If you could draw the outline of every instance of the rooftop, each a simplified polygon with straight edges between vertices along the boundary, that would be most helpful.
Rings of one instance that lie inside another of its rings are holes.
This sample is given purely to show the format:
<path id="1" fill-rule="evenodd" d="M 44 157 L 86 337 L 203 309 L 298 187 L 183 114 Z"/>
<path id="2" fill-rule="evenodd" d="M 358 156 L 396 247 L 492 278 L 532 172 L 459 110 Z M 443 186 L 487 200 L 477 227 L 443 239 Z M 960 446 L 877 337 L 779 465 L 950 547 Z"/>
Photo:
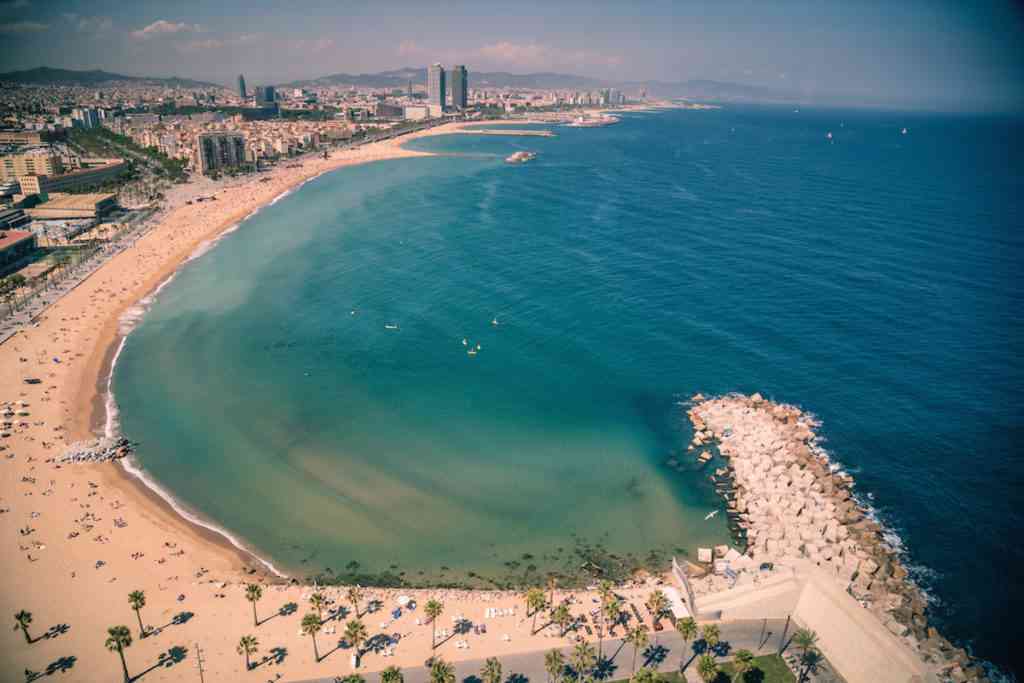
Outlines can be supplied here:
<path id="1" fill-rule="evenodd" d="M 35 208 L 58 209 L 93 209 L 98 204 L 104 201 L 114 199 L 115 195 L 111 193 L 62 194 L 58 195 L 55 192 L 48 201 L 39 205 Z"/>
<path id="2" fill-rule="evenodd" d="M 11 230 L 0 231 L 0 251 L 5 249 L 25 239 L 33 236 L 33 233 L 29 231 Z"/>

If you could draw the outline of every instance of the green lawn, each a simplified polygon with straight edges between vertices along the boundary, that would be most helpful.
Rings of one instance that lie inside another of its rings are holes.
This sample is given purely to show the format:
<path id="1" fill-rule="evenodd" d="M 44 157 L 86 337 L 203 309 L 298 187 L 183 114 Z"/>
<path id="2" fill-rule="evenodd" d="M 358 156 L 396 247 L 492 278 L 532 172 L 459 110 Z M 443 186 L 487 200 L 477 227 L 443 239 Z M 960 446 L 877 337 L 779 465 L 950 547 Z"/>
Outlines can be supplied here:
<path id="1" fill-rule="evenodd" d="M 746 674 L 743 679 L 747 683 L 795 683 L 796 679 L 781 657 L 773 654 L 756 657 L 754 661 L 754 669 Z M 723 662 L 720 666 L 722 672 L 729 681 L 733 680 L 734 672 L 731 662 Z M 718 680 L 723 680 L 721 674 Z"/>
<path id="2" fill-rule="evenodd" d="M 795 683 L 796 679 L 781 657 L 777 655 L 765 655 L 754 658 L 754 669 L 746 674 L 742 680 L 746 683 Z M 731 662 L 720 662 L 720 673 L 715 683 L 731 683 L 734 675 Z M 684 683 L 684 677 L 677 672 L 667 672 L 659 674 L 665 683 Z M 690 665 L 695 670 L 698 661 L 696 657 Z M 611 683 L 628 683 L 628 679 L 622 679 Z"/>

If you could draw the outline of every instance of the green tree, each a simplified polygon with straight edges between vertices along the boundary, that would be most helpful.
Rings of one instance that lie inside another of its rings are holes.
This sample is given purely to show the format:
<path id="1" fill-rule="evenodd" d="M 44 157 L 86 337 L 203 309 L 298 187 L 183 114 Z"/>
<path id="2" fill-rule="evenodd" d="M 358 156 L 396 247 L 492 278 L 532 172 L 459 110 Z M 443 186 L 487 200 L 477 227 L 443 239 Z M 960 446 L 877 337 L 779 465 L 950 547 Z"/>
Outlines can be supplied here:
<path id="1" fill-rule="evenodd" d="M 740 649 L 734 652 L 733 668 L 735 673 L 732 681 L 741 679 L 754 668 L 754 654 L 750 651 L 746 649 Z"/>
<path id="2" fill-rule="evenodd" d="M 305 615 L 301 622 L 301 630 L 304 635 L 308 635 L 312 638 L 316 663 L 320 662 L 316 638 L 316 634 L 321 630 L 322 626 L 320 619 L 315 613 L 311 612 Z"/>
<path id="3" fill-rule="evenodd" d="M 21 629 L 25 638 L 27 643 L 31 644 L 33 642 L 28 631 L 28 627 L 32 622 L 33 618 L 31 613 L 25 610 L 21 610 L 14 615 L 16 623 L 13 630 Z"/>
<path id="4" fill-rule="evenodd" d="M 720 642 L 720 632 L 719 627 L 715 624 L 705 624 L 702 629 L 702 637 L 709 650 L 713 652 Z"/>
<path id="5" fill-rule="evenodd" d="M 822 655 L 816 649 L 812 648 L 802 654 L 800 658 L 800 670 L 798 678 L 799 683 L 806 681 L 811 673 L 817 671 L 822 659 Z"/>
<path id="6" fill-rule="evenodd" d="M 322 622 L 322 612 L 326 602 L 325 596 L 320 592 L 314 592 L 309 599 L 310 606 L 313 608 Z"/>
<path id="7" fill-rule="evenodd" d="M 129 628 L 123 625 L 108 628 L 108 636 L 104 646 L 110 651 L 115 651 L 119 654 L 122 665 L 125 683 L 130 683 L 131 679 L 128 671 L 124 654 L 124 649 L 132 645 L 132 639 Z"/>
<path id="8" fill-rule="evenodd" d="M 257 584 L 247 584 L 245 592 L 245 598 L 252 603 L 254 626 L 258 627 L 259 623 L 257 618 L 256 605 L 257 601 L 261 599 L 263 592 L 262 587 Z"/>
<path id="9" fill-rule="evenodd" d="M 526 606 L 528 614 L 532 614 L 533 620 L 531 628 L 531 635 L 536 634 L 536 620 L 538 613 L 546 607 L 546 601 L 544 593 L 540 588 L 534 587 L 528 590 L 526 594 Z"/>
<path id="10" fill-rule="evenodd" d="M 656 631 L 659 623 L 669 610 L 669 601 L 665 593 L 660 590 L 655 590 L 650 595 L 646 603 L 647 608 L 651 611 L 654 626 Z"/>
<path id="11" fill-rule="evenodd" d="M 612 582 L 607 580 L 601 580 L 598 585 L 597 590 L 598 595 L 601 602 L 603 604 L 608 602 L 615 597 L 614 595 Z"/>
<path id="12" fill-rule="evenodd" d="M 140 638 L 146 638 L 146 632 L 141 619 L 140 610 L 145 606 L 146 602 L 144 591 L 136 590 L 130 593 L 128 597 L 129 603 L 131 607 L 136 613 L 139 625 Z"/>
<path id="13" fill-rule="evenodd" d="M 609 626 L 609 635 L 614 635 L 614 630 L 620 621 L 622 612 L 622 602 L 618 597 L 614 597 L 602 603 L 601 608 L 601 614 Z"/>
<path id="14" fill-rule="evenodd" d="M 361 617 L 359 606 L 363 596 L 363 592 L 360 586 L 352 586 L 347 589 L 346 595 L 348 600 L 353 607 L 354 614 L 357 618 Z"/>
<path id="15" fill-rule="evenodd" d="M 596 653 L 592 645 L 582 640 L 576 644 L 571 653 L 570 658 L 573 667 L 576 672 L 578 682 L 588 679 L 593 668 L 596 663 Z"/>
<path id="16" fill-rule="evenodd" d="M 552 612 L 551 617 L 551 621 L 560 627 L 560 636 L 564 637 L 568 626 L 572 619 L 569 609 L 565 604 L 559 604 Z"/>
<path id="17" fill-rule="evenodd" d="M 554 576 L 550 576 L 548 580 L 549 599 L 548 602 L 549 605 L 554 605 L 554 592 L 557 586 L 557 578 Z"/>
<path id="18" fill-rule="evenodd" d="M 675 627 L 683 639 L 687 650 L 689 648 L 689 642 L 696 637 L 698 628 L 695 620 L 691 617 L 685 617 L 676 621 Z M 686 665 L 690 662 L 687 660 L 680 669 L 685 672 Z"/>
<path id="19" fill-rule="evenodd" d="M 444 607 L 442 603 L 436 600 L 432 599 L 426 603 L 424 610 L 428 618 L 430 618 L 432 627 L 432 652 L 436 647 L 436 626 L 438 617 L 443 613 Z"/>
<path id="20" fill-rule="evenodd" d="M 351 644 L 355 650 L 356 662 L 355 666 L 358 668 L 360 664 L 362 653 L 362 645 L 366 642 L 368 635 L 365 625 L 358 619 L 348 621 L 343 634 L 346 641 Z"/>
<path id="21" fill-rule="evenodd" d="M 455 679 L 455 675 L 454 666 L 440 658 L 433 658 L 431 662 L 429 678 L 431 683 L 454 683 Z"/>
<path id="22" fill-rule="evenodd" d="M 249 635 L 245 635 L 240 638 L 236 651 L 245 657 L 245 666 L 247 672 L 252 669 L 250 657 L 256 653 L 258 649 L 258 641 L 255 636 Z"/>
<path id="23" fill-rule="evenodd" d="M 565 668 L 565 659 L 561 652 L 556 649 L 552 649 L 545 654 L 544 661 L 544 666 L 549 678 L 547 683 L 559 683 Z"/>
<path id="24" fill-rule="evenodd" d="M 647 667 L 642 667 L 630 678 L 630 683 L 662 683 L 664 679 L 659 673 L 652 669 Z"/>
<path id="25" fill-rule="evenodd" d="M 806 654 L 810 650 L 816 647 L 818 636 L 813 630 L 803 628 L 798 630 L 797 630 L 793 637 L 793 643 L 801 648 L 802 654 Z"/>
<path id="26" fill-rule="evenodd" d="M 648 636 L 647 632 L 640 624 L 634 628 L 629 630 L 625 637 L 625 641 L 633 646 L 634 649 L 632 667 L 632 671 L 636 672 L 636 659 L 639 650 L 647 646 L 648 642 Z"/>
<path id="27" fill-rule="evenodd" d="M 699 659 L 697 669 L 699 675 L 704 682 L 709 683 L 718 677 L 719 669 L 718 664 L 713 656 L 709 654 L 703 654 Z"/>
<path id="28" fill-rule="evenodd" d="M 484 683 L 501 683 L 502 675 L 502 666 L 499 660 L 493 656 L 486 659 L 481 671 L 481 678 Z"/>
<path id="29" fill-rule="evenodd" d="M 404 677 L 401 671 L 398 667 L 391 665 L 380 672 L 380 683 L 404 683 Z"/>

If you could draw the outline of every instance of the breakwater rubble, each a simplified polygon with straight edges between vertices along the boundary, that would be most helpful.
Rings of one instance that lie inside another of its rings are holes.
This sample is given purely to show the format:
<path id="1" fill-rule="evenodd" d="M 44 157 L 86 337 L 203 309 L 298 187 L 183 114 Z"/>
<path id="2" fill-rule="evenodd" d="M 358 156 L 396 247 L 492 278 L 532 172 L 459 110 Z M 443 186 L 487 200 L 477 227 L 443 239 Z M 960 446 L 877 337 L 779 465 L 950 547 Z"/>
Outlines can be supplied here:
<path id="1" fill-rule="evenodd" d="M 964 650 L 953 645 L 927 623 L 927 598 L 910 578 L 897 550 L 883 537 L 883 528 L 853 494 L 854 478 L 836 468 L 819 444 L 815 417 L 794 406 L 768 401 L 758 393 L 708 398 L 695 394 L 688 415 L 695 431 L 689 450 L 716 448 L 728 465 L 716 471 L 716 480 L 731 479 L 731 486 L 716 487 L 726 500 L 729 518 L 746 545 L 746 554 L 757 562 L 784 562 L 788 559 L 806 559 L 829 571 L 864 608 L 873 613 L 891 633 L 905 640 L 943 679 L 955 681 L 984 680 L 984 669 Z"/>
<path id="2" fill-rule="evenodd" d="M 56 460 L 59 463 L 98 463 L 123 458 L 132 452 L 132 445 L 126 438 L 120 437 L 114 438 L 104 437 L 72 443 Z"/>

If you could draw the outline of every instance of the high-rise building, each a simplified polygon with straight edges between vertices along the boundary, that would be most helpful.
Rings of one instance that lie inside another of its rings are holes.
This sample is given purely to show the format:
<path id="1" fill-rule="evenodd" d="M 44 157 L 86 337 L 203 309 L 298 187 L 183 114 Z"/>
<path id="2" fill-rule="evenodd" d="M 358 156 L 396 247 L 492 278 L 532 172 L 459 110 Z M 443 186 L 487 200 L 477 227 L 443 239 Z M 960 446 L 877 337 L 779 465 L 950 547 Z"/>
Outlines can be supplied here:
<path id="1" fill-rule="evenodd" d="M 451 84 L 450 88 L 452 97 L 452 106 L 457 109 L 466 109 L 468 101 L 468 75 L 466 67 L 462 65 L 457 65 L 452 68 L 451 77 Z"/>
<path id="2" fill-rule="evenodd" d="M 247 94 L 246 83 L 243 75 L 240 74 L 238 77 L 238 94 L 241 99 L 247 99 Z"/>
<path id="3" fill-rule="evenodd" d="M 74 108 L 72 113 L 72 117 L 75 127 L 87 129 L 93 129 L 100 125 L 98 110 L 85 107 Z"/>
<path id="4" fill-rule="evenodd" d="M 5 181 L 16 180 L 19 176 L 42 175 L 50 176 L 59 174 L 64 171 L 61 159 L 48 149 L 33 150 L 25 153 L 0 156 L 0 180 Z"/>
<path id="5" fill-rule="evenodd" d="M 202 133 L 196 137 L 196 168 L 201 173 L 207 175 L 221 169 L 238 167 L 245 163 L 246 157 L 245 135 L 234 133 Z"/>
<path id="6" fill-rule="evenodd" d="M 257 106 L 268 106 L 274 103 L 276 98 L 276 92 L 274 86 L 258 86 L 255 91 L 255 97 Z"/>
<path id="7" fill-rule="evenodd" d="M 446 101 L 446 87 L 445 72 L 441 64 L 435 63 L 428 68 L 428 104 L 437 106 L 444 109 Z"/>

